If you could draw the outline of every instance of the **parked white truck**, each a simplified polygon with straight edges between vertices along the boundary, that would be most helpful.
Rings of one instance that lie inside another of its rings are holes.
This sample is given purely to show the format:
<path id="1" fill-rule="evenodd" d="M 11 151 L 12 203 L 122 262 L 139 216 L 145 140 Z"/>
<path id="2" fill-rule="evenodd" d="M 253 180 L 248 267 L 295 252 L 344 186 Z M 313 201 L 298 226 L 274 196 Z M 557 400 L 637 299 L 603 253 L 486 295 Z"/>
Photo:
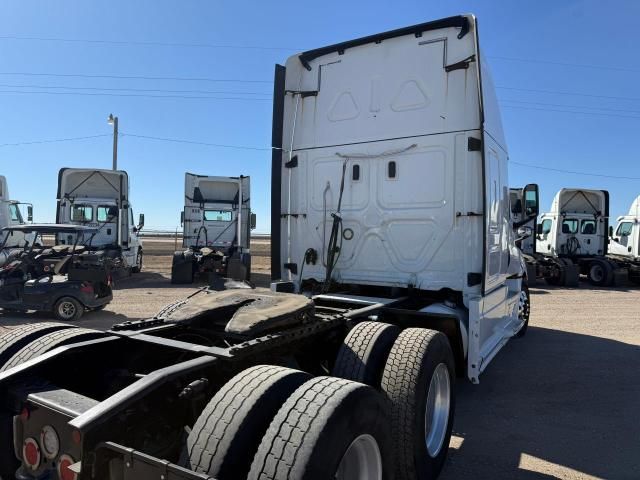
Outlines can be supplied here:
<path id="1" fill-rule="evenodd" d="M 627 273 L 612 259 L 608 257 L 609 193 L 605 190 L 573 188 L 563 188 L 555 196 L 549 213 L 542 214 L 537 224 L 536 241 L 536 252 L 548 259 L 557 259 L 564 263 L 565 269 L 560 271 L 560 277 L 556 283 L 562 284 L 568 281 L 569 275 L 585 275 L 593 285 L 608 286 L 619 282 Z M 555 282 L 555 277 L 550 283 Z"/>
<path id="2" fill-rule="evenodd" d="M 140 272 L 143 264 L 143 246 L 139 233 L 144 225 L 144 215 L 140 214 L 138 224 L 135 223 L 133 210 L 129 200 L 129 180 L 127 172 L 118 170 L 79 168 L 62 168 L 59 172 L 58 179 L 56 223 L 70 224 L 97 227 L 98 230 L 91 242 L 92 246 L 102 248 L 111 254 L 121 254 L 125 267 L 134 272 Z M 70 235 L 61 235 L 55 241 L 60 244 L 73 244 L 74 240 Z"/>
<path id="3" fill-rule="evenodd" d="M 640 283 L 640 195 L 632 203 L 627 215 L 618 217 L 616 227 L 609 226 L 609 258 L 620 264 L 628 269 L 629 279 L 635 283 Z"/>
<path id="4" fill-rule="evenodd" d="M 8 187 L 8 183 L 5 176 L 0 175 L 0 229 L 5 227 L 21 225 L 33 221 L 33 208 L 32 204 L 19 202 L 10 198 Z M 11 236 L 7 240 L 6 247 L 18 246 L 23 244 L 24 233 L 20 232 L 11 232 Z M 26 223 L 20 208 L 23 204 L 26 208 L 27 212 L 27 218 Z"/>
<path id="5" fill-rule="evenodd" d="M 250 209 L 250 177 L 246 176 L 232 177 L 208 176 L 186 173 L 184 207 L 180 219 L 183 230 L 183 249 L 174 253 L 171 277 L 172 283 L 193 283 L 195 275 L 212 274 L 222 277 L 228 277 L 238 280 L 249 280 L 251 268 L 250 232 L 255 226 L 255 216 Z"/>
<path id="6" fill-rule="evenodd" d="M 442 467 L 449 439 L 454 406 L 454 378 L 457 374 L 477 383 L 482 372 L 510 338 L 525 332 L 530 308 L 525 266 L 515 240 L 509 201 L 507 148 L 490 73 L 479 49 L 475 17 L 465 16 L 364 38 L 291 56 L 284 67 L 276 67 L 272 175 L 272 289 L 301 292 L 322 303 L 385 305 L 373 318 L 382 324 L 395 324 L 405 329 L 395 340 L 382 375 L 381 389 L 392 399 L 393 443 L 396 447 L 399 479 L 433 478 Z M 538 215 L 538 193 L 534 185 L 522 191 L 531 219 Z M 396 368 L 407 368 L 404 385 L 386 377 Z M 435 331 L 444 332 L 446 347 L 428 344 Z M 355 356 L 364 355 L 361 337 L 348 344 Z"/>

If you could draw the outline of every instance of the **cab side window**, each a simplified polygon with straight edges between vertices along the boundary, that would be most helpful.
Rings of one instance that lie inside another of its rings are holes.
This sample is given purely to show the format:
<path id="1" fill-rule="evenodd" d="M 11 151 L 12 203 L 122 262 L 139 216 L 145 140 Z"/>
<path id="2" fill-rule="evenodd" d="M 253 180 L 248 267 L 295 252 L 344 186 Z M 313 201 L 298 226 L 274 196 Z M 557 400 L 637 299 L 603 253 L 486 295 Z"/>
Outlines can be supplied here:
<path id="1" fill-rule="evenodd" d="M 93 207 L 89 205 L 73 205 L 71 215 L 72 221 L 79 222 L 89 222 L 93 220 Z"/>
<path id="2" fill-rule="evenodd" d="M 12 203 L 9 207 L 10 214 L 11 220 L 12 222 L 23 223 L 23 220 L 21 214 L 17 205 L 13 204 Z"/>
<path id="3" fill-rule="evenodd" d="M 552 220 L 550 219 L 546 219 L 544 220 L 543 221 L 541 227 L 542 234 L 547 234 L 551 231 L 552 225 Z"/>
<path id="4" fill-rule="evenodd" d="M 623 236 L 627 236 L 631 235 L 633 224 L 632 222 L 622 222 L 618 227 L 616 232 L 616 236 L 621 237 Z"/>

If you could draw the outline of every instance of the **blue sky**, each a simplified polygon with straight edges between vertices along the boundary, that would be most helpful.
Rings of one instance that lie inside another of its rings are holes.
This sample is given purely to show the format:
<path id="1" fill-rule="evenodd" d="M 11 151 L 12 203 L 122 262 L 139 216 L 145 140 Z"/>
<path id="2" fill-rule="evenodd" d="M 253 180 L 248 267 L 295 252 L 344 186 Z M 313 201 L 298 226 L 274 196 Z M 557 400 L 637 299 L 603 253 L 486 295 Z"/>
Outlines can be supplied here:
<path id="1" fill-rule="evenodd" d="M 637 140 L 640 123 L 640 67 L 637 63 L 637 19 L 640 15 L 640 2 L 562 1 L 340 1 L 308 2 L 290 1 L 246 2 L 149 0 L 96 2 L 72 0 L 4 0 L 0 9 L 0 156 L 0 174 L 7 175 L 12 197 L 34 202 L 37 221 L 54 221 L 57 172 L 63 166 L 111 168 L 111 128 L 105 120 L 110 112 L 119 116 L 121 133 L 208 143 L 257 147 L 265 150 L 237 149 L 127 137 L 120 138 L 119 166 L 129 172 L 135 211 L 145 213 L 148 228 L 176 228 L 180 218 L 184 171 L 215 175 L 252 175 L 252 208 L 258 215 L 258 232 L 269 230 L 271 101 L 273 65 L 298 51 L 455 14 L 471 12 L 478 16 L 481 46 L 491 65 L 500 101 L 511 161 L 523 164 L 624 177 L 640 177 Z M 631 201 L 640 193 L 640 181 L 568 174 L 511 164 L 510 184 L 540 183 L 543 210 L 549 207 L 554 193 L 561 187 L 601 188 L 611 191 L 611 216 L 625 214 Z M 14 146 L 10 144 L 99 135 L 107 136 L 75 141 Z M 258 48 L 214 48 L 210 45 Z"/>

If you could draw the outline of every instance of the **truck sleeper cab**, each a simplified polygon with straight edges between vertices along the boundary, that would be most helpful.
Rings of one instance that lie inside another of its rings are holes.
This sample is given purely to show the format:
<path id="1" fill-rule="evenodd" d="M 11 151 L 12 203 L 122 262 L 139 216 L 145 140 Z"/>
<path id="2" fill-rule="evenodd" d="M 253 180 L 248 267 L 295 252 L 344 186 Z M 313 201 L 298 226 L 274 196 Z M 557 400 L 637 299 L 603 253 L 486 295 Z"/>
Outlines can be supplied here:
<path id="1" fill-rule="evenodd" d="M 63 168 L 59 171 L 56 222 L 97 227 L 97 231 L 91 242 L 92 246 L 106 251 L 111 255 L 120 255 L 126 268 L 138 273 L 142 268 L 143 260 L 143 248 L 140 232 L 144 225 L 144 214 L 139 215 L 138 225 L 134 220 L 133 210 L 129 200 L 129 180 L 126 171 L 121 171 L 75 168 Z M 72 244 L 74 240 L 72 236 L 57 236 L 56 241 L 61 244 Z"/>
<path id="2" fill-rule="evenodd" d="M 33 208 L 32 204 L 19 202 L 10 199 L 7 180 L 5 176 L 0 175 L 0 228 L 22 225 L 33 220 Z M 24 232 L 14 231 L 9 239 L 7 239 L 6 246 L 8 247 L 22 245 L 24 237 Z M 25 206 L 27 211 L 27 221 L 24 220 L 20 207 L 21 205 Z"/>

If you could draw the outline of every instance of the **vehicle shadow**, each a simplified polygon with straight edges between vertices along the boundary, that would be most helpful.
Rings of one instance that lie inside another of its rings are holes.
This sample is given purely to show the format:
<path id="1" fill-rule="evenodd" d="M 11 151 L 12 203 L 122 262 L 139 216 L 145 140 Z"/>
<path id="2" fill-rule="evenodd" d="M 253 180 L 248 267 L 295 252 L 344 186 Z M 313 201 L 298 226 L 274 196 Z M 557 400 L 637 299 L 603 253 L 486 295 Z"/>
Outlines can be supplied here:
<path id="1" fill-rule="evenodd" d="M 457 384 L 457 404 L 452 445 L 441 480 L 468 478 L 479 479 L 554 479 L 560 471 L 564 472 L 560 478 L 583 478 L 590 476 L 611 479 L 640 479 L 640 420 L 637 414 L 640 396 L 640 347 L 614 340 L 530 326 L 525 337 L 508 343 L 481 377 L 479 386 L 460 380 Z"/>

